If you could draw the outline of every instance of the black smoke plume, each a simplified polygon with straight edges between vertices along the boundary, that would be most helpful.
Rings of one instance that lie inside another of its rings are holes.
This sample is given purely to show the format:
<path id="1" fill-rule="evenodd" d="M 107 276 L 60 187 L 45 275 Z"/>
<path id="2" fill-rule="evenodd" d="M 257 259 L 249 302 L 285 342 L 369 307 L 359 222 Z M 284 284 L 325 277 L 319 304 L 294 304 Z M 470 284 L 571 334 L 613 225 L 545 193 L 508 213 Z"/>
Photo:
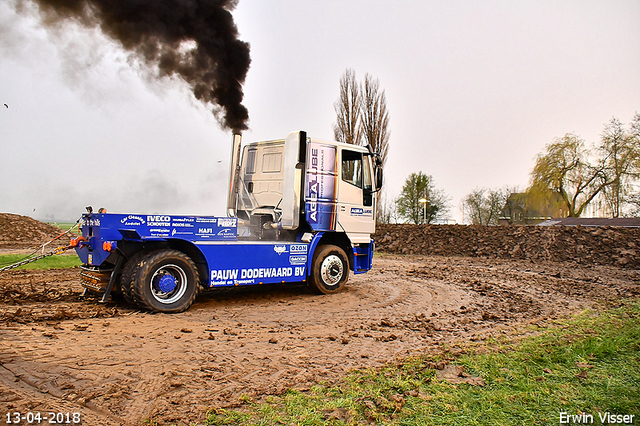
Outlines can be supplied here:
<path id="1" fill-rule="evenodd" d="M 212 108 L 214 114 L 223 127 L 238 132 L 247 129 L 248 111 L 242 104 L 243 96 L 242 87 L 250 65 L 249 44 L 238 39 L 238 31 L 231 14 L 238 1 L 231 0 L 30 0 L 38 4 L 45 24 L 56 25 L 66 20 L 73 20 L 89 27 L 99 26 L 104 34 L 120 43 L 124 48 L 152 69 L 156 70 L 159 77 L 177 76 L 189 84 L 196 98 Z"/>

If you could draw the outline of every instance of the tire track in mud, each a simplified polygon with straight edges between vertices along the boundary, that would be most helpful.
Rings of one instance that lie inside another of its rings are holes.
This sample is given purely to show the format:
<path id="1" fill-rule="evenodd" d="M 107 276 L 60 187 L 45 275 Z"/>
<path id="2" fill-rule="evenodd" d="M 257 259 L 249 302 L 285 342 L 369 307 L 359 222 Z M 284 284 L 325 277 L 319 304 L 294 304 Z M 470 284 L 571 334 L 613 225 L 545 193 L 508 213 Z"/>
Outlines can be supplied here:
<path id="1" fill-rule="evenodd" d="M 134 311 L 133 309 L 119 307 L 112 303 L 106 305 L 99 303 L 96 297 L 82 297 L 83 290 L 79 282 L 79 270 L 74 268 L 44 271 L 40 270 L 26 270 L 10 271 L 0 274 L 0 321 L 20 323 L 57 322 L 65 320 L 116 316 Z"/>
<path id="2" fill-rule="evenodd" d="M 238 406 L 243 395 L 258 399 L 269 394 L 279 394 L 289 388 L 306 389 L 321 380 L 333 381 L 351 369 L 380 366 L 399 356 L 437 350 L 441 343 L 492 336 L 522 321 L 538 321 L 598 303 L 619 300 L 620 295 L 640 295 L 638 273 L 630 270 L 577 268 L 570 265 L 416 256 L 376 256 L 371 273 L 353 276 L 345 291 L 328 297 L 311 294 L 304 286 L 268 286 L 217 291 L 200 297 L 188 312 L 172 315 L 144 313 L 122 305 L 101 305 L 93 300 L 66 300 L 60 304 L 29 300 L 11 301 L 0 299 L 0 315 L 7 315 L 22 307 L 38 313 L 33 321 L 0 321 L 0 363 L 25 377 L 35 377 L 43 391 L 13 380 L 7 370 L 0 370 L 0 405 L 25 410 L 30 407 L 81 407 L 93 424 L 138 424 L 146 419 L 163 424 L 201 422 L 208 408 Z M 5 286 L 46 283 L 54 291 L 82 291 L 70 275 L 24 274 L 7 279 L 0 276 L 0 294 Z M 70 316 L 46 320 L 40 315 L 63 306 Z M 60 390 L 62 399 L 50 396 L 44 384 Z"/>
<path id="3" fill-rule="evenodd" d="M 120 425 L 124 423 L 122 419 L 108 411 L 95 406 L 82 400 L 74 400 L 65 389 L 54 385 L 54 382 L 38 373 L 39 368 L 35 365 L 15 361 L 25 356 L 22 354 L 8 348 L 3 345 L 0 349 L 0 407 L 4 408 L 3 412 L 39 412 L 45 417 L 52 413 L 80 413 L 82 424 L 89 424 Z"/>

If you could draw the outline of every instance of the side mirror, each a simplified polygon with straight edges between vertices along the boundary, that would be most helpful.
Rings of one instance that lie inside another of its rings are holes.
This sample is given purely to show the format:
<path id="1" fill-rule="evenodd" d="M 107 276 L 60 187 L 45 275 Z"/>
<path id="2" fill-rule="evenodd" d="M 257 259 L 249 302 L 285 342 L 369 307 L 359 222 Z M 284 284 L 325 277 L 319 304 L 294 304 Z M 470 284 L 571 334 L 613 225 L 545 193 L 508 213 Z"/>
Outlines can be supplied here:
<path id="1" fill-rule="evenodd" d="M 383 170 L 381 166 L 376 166 L 375 175 L 375 181 L 376 189 L 379 190 L 382 188 L 383 182 Z"/>

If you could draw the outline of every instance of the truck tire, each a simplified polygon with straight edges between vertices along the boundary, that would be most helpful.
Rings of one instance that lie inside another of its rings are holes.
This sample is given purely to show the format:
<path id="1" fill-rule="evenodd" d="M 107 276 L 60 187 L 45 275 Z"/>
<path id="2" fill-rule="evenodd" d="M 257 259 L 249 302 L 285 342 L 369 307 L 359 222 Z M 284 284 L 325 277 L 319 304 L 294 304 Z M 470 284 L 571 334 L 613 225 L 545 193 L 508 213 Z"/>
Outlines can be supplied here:
<path id="1" fill-rule="evenodd" d="M 148 254 L 148 251 L 142 251 L 136 253 L 126 262 L 121 274 L 120 279 L 120 289 L 123 296 L 126 301 L 132 304 L 136 304 L 131 290 L 132 286 L 131 282 L 132 282 L 134 276 L 134 272 L 136 268 L 144 257 Z"/>
<path id="2" fill-rule="evenodd" d="M 196 298 L 199 288 L 199 276 L 197 268 L 193 261 L 185 254 L 176 250 L 164 249 L 151 252 L 141 259 L 136 265 L 131 282 L 131 292 L 136 303 L 141 307 L 155 312 L 172 313 L 182 312 L 188 309 Z"/>
<path id="3" fill-rule="evenodd" d="M 335 293 L 341 290 L 345 287 L 349 273 L 349 265 L 347 256 L 343 249 L 334 245 L 324 245 L 319 247 L 314 254 L 312 263 L 311 274 L 311 281 L 312 285 L 317 292 L 323 294 L 330 294 Z"/>

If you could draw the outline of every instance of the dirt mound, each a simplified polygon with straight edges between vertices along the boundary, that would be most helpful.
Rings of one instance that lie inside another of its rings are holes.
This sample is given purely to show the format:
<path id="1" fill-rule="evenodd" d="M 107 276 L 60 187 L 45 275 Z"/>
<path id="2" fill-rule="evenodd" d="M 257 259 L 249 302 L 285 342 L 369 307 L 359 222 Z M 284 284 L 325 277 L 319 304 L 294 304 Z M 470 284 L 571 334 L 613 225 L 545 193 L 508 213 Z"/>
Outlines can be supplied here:
<path id="1" fill-rule="evenodd" d="M 512 259 L 527 259 L 535 262 L 544 261 L 552 261 L 573 262 L 584 265 L 610 265 L 634 269 L 640 268 L 640 228 L 602 227 L 559 227 L 519 226 L 435 225 L 390 224 L 378 226 L 374 238 L 376 242 L 376 250 L 388 253 L 478 257 Z"/>
<path id="2" fill-rule="evenodd" d="M 48 224 L 36 220 L 30 217 L 7 213 L 0 213 L 0 248 L 36 248 L 58 236 L 63 232 L 58 228 Z"/>

